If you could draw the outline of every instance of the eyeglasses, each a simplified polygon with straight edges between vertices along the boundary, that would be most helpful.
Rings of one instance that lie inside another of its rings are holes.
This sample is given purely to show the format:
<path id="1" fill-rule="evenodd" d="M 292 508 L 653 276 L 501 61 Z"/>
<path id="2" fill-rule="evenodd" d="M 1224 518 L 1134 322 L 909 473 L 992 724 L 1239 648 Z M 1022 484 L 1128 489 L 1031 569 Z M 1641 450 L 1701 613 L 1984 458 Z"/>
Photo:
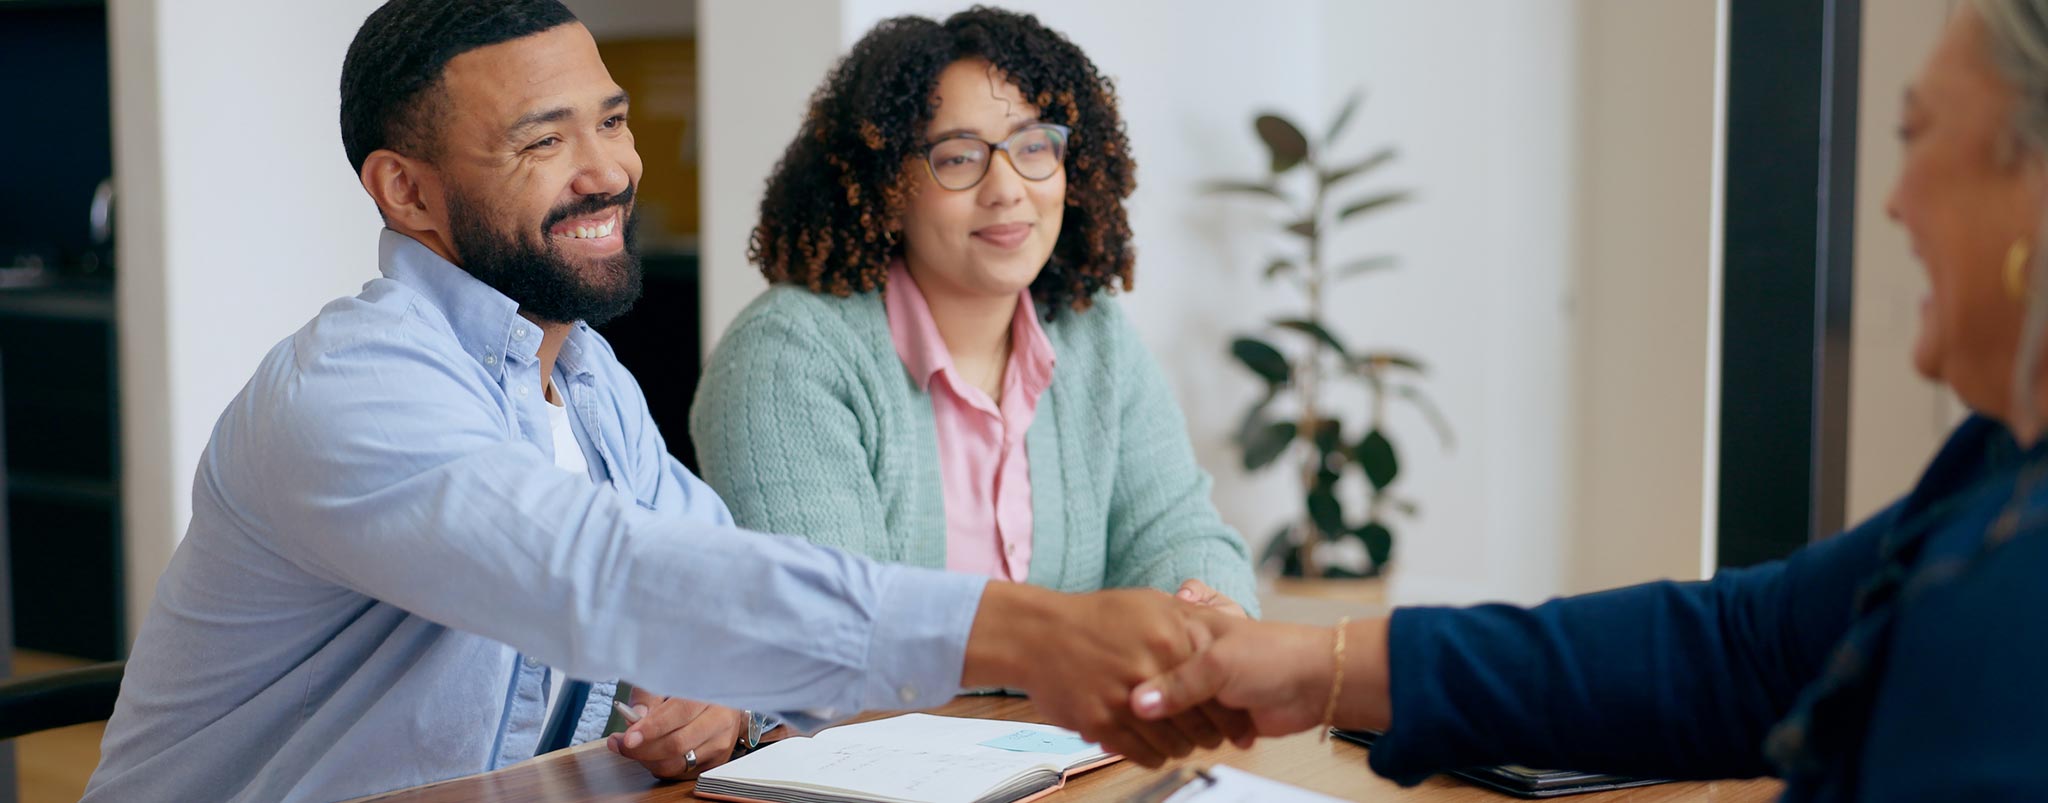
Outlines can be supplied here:
<path id="1" fill-rule="evenodd" d="M 974 187 L 985 177 L 992 163 L 995 151 L 1002 151 L 1020 176 L 1028 180 L 1041 181 L 1051 178 L 1061 167 L 1071 129 L 1055 124 L 1035 124 L 1017 131 L 999 143 L 991 143 L 969 134 L 955 135 L 932 144 L 925 150 L 926 162 L 933 178 L 944 189 L 958 191 Z"/>

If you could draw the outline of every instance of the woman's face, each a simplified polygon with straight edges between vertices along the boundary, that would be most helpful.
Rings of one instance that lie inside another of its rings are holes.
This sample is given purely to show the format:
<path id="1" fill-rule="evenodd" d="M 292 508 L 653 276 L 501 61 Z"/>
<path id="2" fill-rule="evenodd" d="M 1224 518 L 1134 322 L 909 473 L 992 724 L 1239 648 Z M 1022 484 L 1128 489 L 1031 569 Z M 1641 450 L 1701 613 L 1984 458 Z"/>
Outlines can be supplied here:
<path id="1" fill-rule="evenodd" d="M 1031 284 L 1050 257 L 1059 237 L 1065 202 L 1066 177 L 1063 166 L 1046 179 L 1034 181 L 1022 177 L 1006 154 L 992 153 L 987 171 L 978 184 L 963 190 L 950 190 L 938 185 L 921 152 L 903 167 L 914 177 L 912 194 L 901 221 L 906 265 L 926 296 L 1012 298 Z M 990 143 L 1000 143 L 1019 130 L 1039 122 L 1040 110 L 1027 102 L 1018 88 L 987 60 L 971 58 L 954 62 L 941 72 L 935 92 L 938 104 L 924 136 L 927 144 L 965 133 Z"/>
<path id="2" fill-rule="evenodd" d="M 1907 91 L 1899 134 L 1905 144 L 1904 162 L 1887 205 L 1888 214 L 1906 228 L 1915 253 L 1929 275 L 1930 292 L 1922 301 L 1921 327 L 1913 352 L 1914 367 L 1926 378 L 1945 383 L 1971 408 L 1996 415 L 2010 403 L 2011 373 L 2024 305 L 2005 288 L 2005 269 L 2009 249 L 2018 241 L 2039 253 L 2048 243 L 2035 241 L 2041 220 L 2041 163 L 2010 135 L 2015 94 L 1992 63 L 1982 22 L 1967 4 L 1951 19 L 1936 50 Z"/>

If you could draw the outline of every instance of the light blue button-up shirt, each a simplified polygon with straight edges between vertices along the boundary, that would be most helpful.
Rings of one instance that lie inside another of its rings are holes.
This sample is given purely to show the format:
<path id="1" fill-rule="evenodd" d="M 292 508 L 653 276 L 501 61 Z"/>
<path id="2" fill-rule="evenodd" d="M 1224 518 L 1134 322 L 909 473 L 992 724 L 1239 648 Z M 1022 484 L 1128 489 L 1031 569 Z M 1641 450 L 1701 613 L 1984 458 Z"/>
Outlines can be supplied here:
<path id="1" fill-rule="evenodd" d="M 935 706 L 958 691 L 963 655 L 984 579 L 877 563 L 795 539 L 737 531 L 718 497 L 669 455 L 637 385 L 601 337 L 580 324 L 563 345 L 554 375 L 591 469 L 591 481 L 557 469 L 537 364 L 541 329 L 518 315 L 515 303 L 406 236 L 383 232 L 380 279 L 324 308 L 309 324 L 274 348 L 217 423 L 196 475 L 191 525 L 162 579 L 135 644 L 87 801 L 336 800 L 495 769 L 533 755 L 545 723 L 548 667 L 595 682 L 575 737 L 596 738 L 618 677 L 656 692 L 770 712 L 805 728 L 864 710 Z"/>

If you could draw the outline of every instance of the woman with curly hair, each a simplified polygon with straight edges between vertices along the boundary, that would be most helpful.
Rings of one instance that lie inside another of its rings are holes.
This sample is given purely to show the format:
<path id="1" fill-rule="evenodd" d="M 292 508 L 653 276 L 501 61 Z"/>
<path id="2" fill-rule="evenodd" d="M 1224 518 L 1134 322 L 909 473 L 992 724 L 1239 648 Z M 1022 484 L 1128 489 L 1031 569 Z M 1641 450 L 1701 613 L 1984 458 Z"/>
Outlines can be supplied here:
<path id="1" fill-rule="evenodd" d="M 884 21 L 854 46 L 815 93 L 802 126 L 769 180 L 749 255 L 773 286 L 736 318 L 708 362 L 690 421 L 704 476 L 747 529 L 791 533 L 886 560 L 975 573 L 1068 591 L 1150 586 L 1234 610 L 1255 604 L 1245 542 L 1218 517 L 1164 377 L 1109 294 L 1132 287 L 1133 249 L 1123 201 L 1134 188 L 1134 167 L 1111 85 L 1075 45 L 1031 16 L 978 6 L 943 21 L 905 16 Z"/>

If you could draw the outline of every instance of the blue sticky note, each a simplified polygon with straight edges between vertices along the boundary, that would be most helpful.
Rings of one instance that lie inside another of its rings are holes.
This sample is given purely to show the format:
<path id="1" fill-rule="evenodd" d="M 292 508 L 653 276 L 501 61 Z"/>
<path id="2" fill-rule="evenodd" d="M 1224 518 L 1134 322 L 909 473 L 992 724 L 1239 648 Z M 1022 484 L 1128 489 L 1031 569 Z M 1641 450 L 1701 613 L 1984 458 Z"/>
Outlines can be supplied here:
<path id="1" fill-rule="evenodd" d="M 982 742 L 983 746 L 1011 751 L 1065 755 L 1091 749 L 1091 744 L 1075 735 L 1031 730 L 1026 729 Z"/>

